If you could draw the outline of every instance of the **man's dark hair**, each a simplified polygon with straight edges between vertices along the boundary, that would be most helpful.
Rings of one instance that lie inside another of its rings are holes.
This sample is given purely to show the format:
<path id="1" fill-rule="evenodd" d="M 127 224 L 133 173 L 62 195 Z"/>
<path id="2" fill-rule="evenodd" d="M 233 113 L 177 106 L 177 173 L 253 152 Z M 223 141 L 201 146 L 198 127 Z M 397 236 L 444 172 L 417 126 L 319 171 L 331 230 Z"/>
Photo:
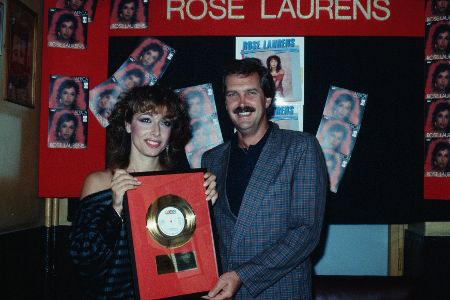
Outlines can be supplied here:
<path id="1" fill-rule="evenodd" d="M 259 75 L 260 81 L 260 86 L 263 91 L 266 98 L 272 98 L 272 104 L 275 96 L 275 85 L 272 77 L 269 72 L 267 68 L 263 66 L 261 60 L 254 58 L 245 58 L 241 60 L 236 60 L 227 66 L 224 70 L 223 76 L 223 80 L 224 92 L 226 91 L 226 87 L 225 80 L 227 76 L 232 75 L 239 75 L 248 76 L 255 73 Z"/>
<path id="2" fill-rule="evenodd" d="M 61 29 L 62 24 L 65 22 L 72 22 L 73 24 L 73 32 L 71 36 L 68 40 L 68 43 L 72 44 L 76 43 L 76 34 L 78 26 L 78 22 L 76 18 L 73 14 L 68 13 L 64 13 L 59 16 L 59 17 L 56 23 L 55 28 L 55 34 L 57 38 L 59 37 Z"/>

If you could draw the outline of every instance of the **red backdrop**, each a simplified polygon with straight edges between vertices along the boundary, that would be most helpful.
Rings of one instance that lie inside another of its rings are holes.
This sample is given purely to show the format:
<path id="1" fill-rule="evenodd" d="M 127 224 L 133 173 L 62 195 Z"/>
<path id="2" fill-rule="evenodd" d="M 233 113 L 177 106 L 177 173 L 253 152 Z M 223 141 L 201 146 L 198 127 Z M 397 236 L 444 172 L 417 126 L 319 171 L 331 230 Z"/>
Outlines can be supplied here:
<path id="1" fill-rule="evenodd" d="M 215 1 L 205 0 L 149 1 L 149 29 L 119 30 L 109 30 L 110 0 L 98 0 L 94 20 L 88 26 L 87 50 L 79 50 L 47 47 L 48 19 L 48 9 L 54 7 L 55 0 L 44 0 L 44 9 L 42 74 L 39 164 L 39 197 L 78 197 L 84 177 L 90 172 L 104 168 L 105 130 L 98 123 L 93 115 L 89 112 L 87 148 L 82 150 L 74 149 L 51 149 L 47 147 L 49 80 L 50 75 L 85 76 L 89 77 L 90 89 L 107 79 L 108 57 L 108 36 L 200 36 L 216 35 L 235 36 L 399 36 L 424 36 L 424 0 L 397 1 L 375 0 L 363 1 L 314 1 L 321 6 L 311 9 L 309 1 L 297 1 L 267 0 L 253 1 L 237 0 Z M 425 178 L 425 185 L 432 184 L 442 179 L 433 178 L 429 180 Z M 353 9 L 354 3 L 362 3 L 364 9 L 359 8 Z M 425 197 L 440 198 L 436 193 Z M 336 3 L 340 6 L 328 6 L 330 2 Z M 302 7 L 296 8 L 297 3 L 301 3 Z M 298 17 L 298 9 L 303 17 Z M 450 193 L 448 185 L 446 195 Z M 443 189 L 433 189 L 437 192 Z M 286 6 L 281 7 L 284 1 Z"/>

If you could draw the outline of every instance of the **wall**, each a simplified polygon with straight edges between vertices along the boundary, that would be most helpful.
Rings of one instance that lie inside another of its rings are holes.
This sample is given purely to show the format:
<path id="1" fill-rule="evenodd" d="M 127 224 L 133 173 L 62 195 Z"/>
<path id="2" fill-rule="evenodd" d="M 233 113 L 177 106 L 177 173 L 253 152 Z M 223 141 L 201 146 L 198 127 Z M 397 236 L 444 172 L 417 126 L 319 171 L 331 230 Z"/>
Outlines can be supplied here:
<path id="1" fill-rule="evenodd" d="M 0 234 L 7 232 L 36 227 L 42 225 L 44 200 L 37 198 L 38 152 L 39 135 L 40 79 L 41 69 L 40 65 L 42 44 L 42 1 L 20 0 L 38 14 L 37 53 L 37 85 L 35 105 L 34 109 L 29 108 L 5 101 L 5 87 L 3 83 L 0 92 L 0 194 Z M 7 55 L 3 47 L 3 54 L 0 58 L 0 82 L 4 83 L 6 75 L 6 61 Z M 3 0 L 6 13 L 8 3 Z M 4 22 L 4 33 L 7 29 Z"/>
<path id="2" fill-rule="evenodd" d="M 388 275 L 388 225 L 329 225 L 324 231 L 318 250 L 322 255 L 316 263 L 314 269 L 315 273 L 319 275 Z"/>

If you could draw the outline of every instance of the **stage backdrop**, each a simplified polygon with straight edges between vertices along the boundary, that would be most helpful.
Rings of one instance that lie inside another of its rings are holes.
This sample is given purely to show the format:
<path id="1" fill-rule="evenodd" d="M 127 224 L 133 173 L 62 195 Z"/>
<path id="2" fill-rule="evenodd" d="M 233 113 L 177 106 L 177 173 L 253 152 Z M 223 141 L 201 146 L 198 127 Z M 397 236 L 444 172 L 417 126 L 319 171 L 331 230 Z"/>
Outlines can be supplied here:
<path id="1" fill-rule="evenodd" d="M 88 77 L 90 89 L 103 82 L 117 70 L 137 45 L 140 37 L 155 37 L 176 50 L 173 60 L 159 81 L 174 88 L 212 83 L 224 141 L 231 137 L 232 127 L 225 113 L 221 91 L 221 71 L 223 66 L 234 58 L 235 47 L 234 36 L 305 36 L 305 88 L 304 131 L 316 134 L 328 90 L 331 85 L 368 93 L 368 104 L 359 136 L 338 193 L 328 196 L 327 216 L 332 223 L 405 223 L 418 220 L 450 219 L 450 204 L 445 201 L 424 201 L 423 194 L 423 127 L 424 103 L 423 98 L 424 0 L 400 1 L 369 0 L 337 1 L 251 1 L 237 0 L 215 1 L 150 1 L 147 14 L 149 28 L 137 29 L 110 29 L 110 0 L 98 0 L 95 11 L 86 27 L 86 49 L 71 49 L 46 46 L 49 27 L 49 9 L 54 7 L 56 1 L 46 0 L 44 9 L 43 60 L 41 106 L 41 124 L 39 174 L 39 196 L 44 197 L 79 197 L 84 176 L 91 172 L 104 168 L 105 130 L 89 110 L 85 132 L 86 148 L 48 148 L 50 79 L 51 75 Z M 443 192 L 447 197 L 450 193 L 447 186 Z"/>

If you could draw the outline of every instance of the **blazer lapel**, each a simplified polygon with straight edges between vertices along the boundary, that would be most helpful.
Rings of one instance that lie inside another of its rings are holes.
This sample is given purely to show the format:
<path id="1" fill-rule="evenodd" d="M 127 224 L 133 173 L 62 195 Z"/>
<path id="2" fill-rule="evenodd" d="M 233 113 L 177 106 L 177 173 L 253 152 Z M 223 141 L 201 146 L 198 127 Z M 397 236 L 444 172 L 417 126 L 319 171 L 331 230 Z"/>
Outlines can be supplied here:
<path id="1" fill-rule="evenodd" d="M 254 220 L 262 201 L 265 197 L 269 184 L 275 175 L 273 164 L 279 163 L 277 159 L 278 155 L 277 154 L 280 144 L 279 135 L 280 131 L 275 125 L 271 132 L 261 153 L 244 194 L 238 217 L 234 229 L 234 233 L 231 250 L 239 246 L 240 239 L 246 235 L 249 228 L 254 225 L 253 220 Z"/>

